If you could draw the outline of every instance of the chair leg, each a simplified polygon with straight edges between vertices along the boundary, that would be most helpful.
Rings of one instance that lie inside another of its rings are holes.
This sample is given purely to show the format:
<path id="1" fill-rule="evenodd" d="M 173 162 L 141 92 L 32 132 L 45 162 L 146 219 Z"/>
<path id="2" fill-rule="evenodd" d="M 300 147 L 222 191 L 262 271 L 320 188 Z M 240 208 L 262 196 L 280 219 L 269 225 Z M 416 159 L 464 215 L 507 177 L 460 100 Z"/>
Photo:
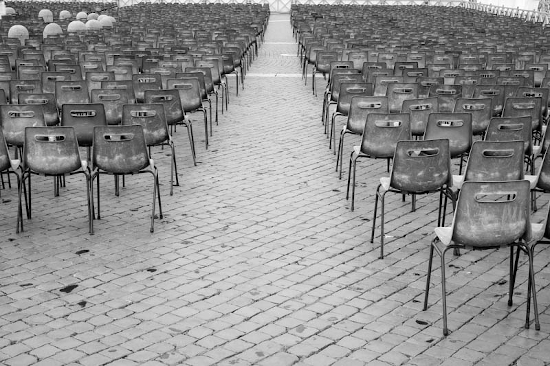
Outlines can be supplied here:
<path id="1" fill-rule="evenodd" d="M 337 173 L 339 170 L 339 179 L 341 179 L 342 169 L 341 164 L 342 166 L 343 147 L 345 132 L 343 129 L 340 134 L 338 149 L 336 165 L 336 169 Z M 338 169 L 339 167 L 339 162 L 340 164 L 340 169 Z"/>
<path id="2" fill-rule="evenodd" d="M 379 195 L 379 191 L 380 185 L 379 185 L 375 194 L 375 200 L 373 216 L 371 234 L 370 243 L 373 243 L 374 239 L 375 231 L 376 220 L 378 208 Z"/>
<path id="3" fill-rule="evenodd" d="M 208 121 L 206 109 L 202 108 L 201 108 L 203 115 L 205 131 L 205 139 L 206 149 L 208 149 L 209 144 L 208 125 Z M 212 125 L 211 128 L 212 130 Z M 211 132 L 212 134 L 212 131 Z"/>
<path id="4" fill-rule="evenodd" d="M 381 243 L 380 251 L 380 255 L 379 259 L 383 259 L 384 257 L 384 238 L 385 234 L 384 221 L 385 221 L 384 212 L 385 195 L 385 191 L 380 197 L 380 210 L 381 214 L 380 223 L 380 245 Z M 373 230 L 374 228 L 374 221 L 373 223 Z M 378 188 L 377 190 L 377 195 L 378 193 Z"/>
<path id="5" fill-rule="evenodd" d="M 535 318 L 535 328 L 538 332 L 540 329 L 540 324 L 539 319 L 538 306 L 535 281 L 534 266 L 534 250 L 536 245 L 531 246 L 533 247 L 527 249 L 527 253 L 529 257 L 529 268 L 528 299 L 527 308 L 526 325 L 527 329 L 529 325 L 529 313 L 530 315 L 529 302 L 530 296 L 529 292 L 532 291 L 533 301 L 533 307 Z"/>
<path id="6" fill-rule="evenodd" d="M 189 119 L 185 124 L 185 125 L 187 129 L 189 141 L 193 160 L 194 166 L 196 166 L 196 155 L 195 150 L 194 137 L 192 127 L 192 123 Z M 175 185 L 179 185 L 178 181 Z M 177 181 L 177 177 L 176 175 L 176 179 Z"/>
<path id="7" fill-rule="evenodd" d="M 22 183 L 22 178 L 18 178 L 18 205 L 17 220 L 16 233 L 23 232 L 23 227 L 22 206 L 22 200 L 21 195 L 22 197 L 23 190 L 22 186 L 24 185 L 24 180 Z"/>
<path id="8" fill-rule="evenodd" d="M 443 318 L 443 332 L 444 336 L 448 336 L 447 313 L 446 292 L 446 288 L 445 265 L 445 256 L 446 250 L 444 250 L 441 254 L 440 252 L 441 260 L 441 270 L 442 292 L 442 296 Z"/>
<path id="9" fill-rule="evenodd" d="M 346 195 L 346 200 L 350 199 L 349 198 L 350 187 L 351 175 L 352 165 L 353 151 L 350 155 L 349 165 L 348 174 L 347 186 Z"/>
<path id="10" fill-rule="evenodd" d="M 154 231 L 154 225 L 155 207 L 157 192 L 158 180 L 158 176 L 156 171 L 156 167 L 155 170 L 151 170 L 151 172 L 153 176 L 154 181 L 153 182 L 153 191 L 152 204 L 151 223 L 150 232 L 153 233 Z"/>
<path id="11" fill-rule="evenodd" d="M 520 249 L 518 248 L 516 255 L 515 266 L 514 263 L 514 246 L 510 246 L 509 266 L 510 268 L 509 291 L 508 302 L 508 306 L 512 306 L 513 304 L 513 291 L 515 286 L 515 282 L 517 270 L 517 265 L 518 265 Z"/>
<path id="12" fill-rule="evenodd" d="M 353 172 L 352 185 L 351 190 L 352 188 L 351 203 L 351 210 L 353 213 L 354 209 L 354 200 L 355 194 L 356 176 L 356 169 L 357 159 L 355 159 L 353 163 Z"/>
<path id="13" fill-rule="evenodd" d="M 427 274 L 425 291 L 424 302 L 423 311 L 427 311 L 427 306 L 429 294 L 430 284 L 431 279 L 432 265 L 434 251 L 433 240 L 430 246 L 430 250 L 428 266 Z M 437 238 L 433 239 L 437 241 Z"/>

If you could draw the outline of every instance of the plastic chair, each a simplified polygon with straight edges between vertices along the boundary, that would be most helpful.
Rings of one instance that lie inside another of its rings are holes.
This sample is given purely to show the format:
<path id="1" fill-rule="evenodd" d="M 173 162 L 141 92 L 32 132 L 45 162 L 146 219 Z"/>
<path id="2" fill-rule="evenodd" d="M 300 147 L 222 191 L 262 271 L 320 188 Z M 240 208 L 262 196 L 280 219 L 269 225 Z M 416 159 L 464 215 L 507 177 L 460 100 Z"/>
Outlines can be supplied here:
<path id="1" fill-rule="evenodd" d="M 186 127 L 190 143 L 192 156 L 195 166 L 196 164 L 196 158 L 192 126 L 192 122 L 185 118 L 185 112 L 184 112 L 178 90 L 174 89 L 169 89 L 165 90 L 147 90 L 144 95 L 145 99 L 145 103 L 152 104 L 162 104 L 165 109 L 165 116 L 168 126 L 182 125 Z"/>
<path id="2" fill-rule="evenodd" d="M 182 108 L 184 112 L 184 119 L 189 120 L 185 115 L 192 112 L 199 111 L 203 112 L 203 117 L 205 132 L 205 138 L 206 148 L 208 148 L 208 122 L 206 109 L 203 108 L 199 82 L 198 78 L 191 76 L 187 77 L 180 77 L 177 79 L 169 79 L 167 85 L 169 89 L 175 89 L 178 91 Z M 185 124 L 187 128 L 187 123 L 185 123 Z"/>
<path id="3" fill-rule="evenodd" d="M 147 90 L 158 90 L 162 89 L 161 75 L 157 74 L 143 73 L 145 74 L 136 74 L 132 75 L 132 80 L 135 98 L 138 103 L 144 103 L 144 92 Z"/>
<path id="4" fill-rule="evenodd" d="M 439 100 L 439 108 L 440 112 L 453 112 L 456 100 L 462 97 L 462 85 L 433 85 L 430 89 L 429 96 L 433 97 L 437 97 Z"/>
<path id="5" fill-rule="evenodd" d="M 348 181 L 347 186 L 346 199 L 349 199 L 350 185 L 351 183 L 351 211 L 354 211 L 354 205 L 356 173 L 356 169 L 357 161 L 361 158 L 384 158 L 388 160 L 388 172 L 389 170 L 389 162 L 394 156 L 396 145 L 399 140 L 410 140 L 410 119 L 409 114 L 382 114 L 370 113 L 367 118 L 360 146 L 354 146 L 353 150 L 350 156 L 350 165 L 348 173 Z"/>
<path id="6" fill-rule="evenodd" d="M 41 105 L 0 105 L 0 116 L 1 126 L 3 130 L 4 137 L 8 145 L 16 146 L 18 153 L 22 153 L 25 140 L 25 129 L 28 127 L 40 127 L 45 126 L 45 122 L 43 108 Z M 16 154 L 16 159 L 20 156 Z"/>
<path id="7" fill-rule="evenodd" d="M 92 213 L 94 212 L 93 189 L 93 181 L 98 178 L 97 187 L 97 218 L 101 219 L 100 208 L 100 199 L 99 174 L 125 175 L 144 173 L 150 173 L 153 177 L 153 195 L 150 232 L 154 232 L 155 204 L 155 200 L 158 199 L 159 207 L 159 217 L 163 219 L 160 197 L 158 173 L 154 162 L 149 156 L 142 126 L 132 125 L 126 125 L 124 126 L 96 126 L 93 130 L 93 153 L 91 178 L 90 187 L 92 207 Z M 91 231 L 93 234 L 93 220 L 91 226 Z"/>
<path id="8" fill-rule="evenodd" d="M 326 77 L 326 74 L 330 74 L 331 68 L 331 62 L 338 61 L 339 57 L 337 52 L 326 51 L 317 52 L 316 60 L 313 66 L 312 75 L 312 90 L 314 95 L 317 96 L 316 83 L 315 77 L 317 73 L 323 74 L 323 77 Z"/>
<path id="9" fill-rule="evenodd" d="M 330 111 L 330 107 L 336 105 L 338 100 L 340 89 L 340 84 L 348 82 L 354 82 L 358 83 L 363 82 L 363 78 L 359 70 L 353 69 L 334 69 L 331 73 L 327 86 L 324 93 L 322 116 L 322 122 L 325 127 L 325 134 L 328 130 L 328 124 L 327 122 Z"/>
<path id="10" fill-rule="evenodd" d="M 380 200 L 380 259 L 384 258 L 384 226 L 385 222 L 384 213 L 385 194 L 391 192 L 402 194 L 411 194 L 413 198 L 412 212 L 416 211 L 415 198 L 416 194 L 440 193 L 437 223 L 440 227 L 442 220 L 442 205 L 444 196 L 452 196 L 449 189 L 452 185 L 452 179 L 449 144 L 449 140 L 445 139 L 433 140 L 398 141 L 393 159 L 393 165 L 390 177 L 382 177 L 376 191 L 372 230 L 370 242 L 373 243 L 375 232 L 378 203 Z"/>
<path id="11" fill-rule="evenodd" d="M 123 105 L 130 103 L 130 91 L 123 89 L 93 89 L 91 92 L 91 103 L 96 103 L 103 104 L 105 112 L 106 122 L 109 125 L 121 125 Z"/>
<path id="12" fill-rule="evenodd" d="M 344 140 L 346 134 L 362 135 L 364 130 L 365 124 L 367 117 L 370 113 L 389 113 L 388 102 L 388 97 L 362 96 L 354 96 L 351 98 L 347 122 L 345 126 L 341 129 L 337 154 L 336 171 L 338 171 L 339 162 L 340 164 L 339 177 L 341 180 L 343 160 Z"/>
<path id="13" fill-rule="evenodd" d="M 164 109 L 164 105 L 160 104 L 127 104 L 123 106 L 122 125 L 141 125 L 143 129 L 146 144 L 149 149 L 149 155 L 151 155 L 151 146 L 168 145 L 171 151 L 171 164 L 170 195 L 173 195 L 173 185 L 179 186 L 179 181 L 177 173 L 177 165 L 175 151 L 175 146 L 169 132 Z M 174 182 L 174 175 L 175 177 L 175 185 Z"/>
<path id="14" fill-rule="evenodd" d="M 416 99 L 418 98 L 418 91 L 419 85 L 416 83 L 392 83 L 387 85 L 387 90 L 386 94 L 388 98 L 389 113 L 400 113 L 402 109 L 403 103 L 405 100 Z"/>
<path id="15" fill-rule="evenodd" d="M 218 125 L 218 93 L 214 88 L 214 84 L 212 78 L 212 73 L 210 67 L 188 67 L 184 70 L 186 74 L 187 73 L 196 73 L 198 72 L 203 74 L 204 83 L 205 89 L 207 96 L 211 95 L 215 95 L 215 121 Z M 210 106 L 210 121 L 212 121 L 212 110 L 211 103 L 209 97 L 207 97 L 208 102 Z M 207 100 L 204 97 L 203 100 Z"/>
<path id="16" fill-rule="evenodd" d="M 335 131 L 336 117 L 343 116 L 348 116 L 352 97 L 359 96 L 372 96 L 373 92 L 373 85 L 370 83 L 346 83 L 348 82 L 340 84 L 338 99 L 335 112 L 333 112 L 331 119 L 329 142 L 329 148 L 332 148 L 332 144 L 335 143 L 336 134 Z M 334 151 L 335 155 L 336 151 Z"/>
<path id="17" fill-rule="evenodd" d="M 30 178 L 31 174 L 36 174 L 46 176 L 53 176 L 58 178 L 70 174 L 81 173 L 85 175 L 89 228 L 90 234 L 92 234 L 92 218 L 90 193 L 89 189 L 90 185 L 90 174 L 88 163 L 80 158 L 79 150 L 75 132 L 72 127 L 26 127 L 24 135 L 23 171 L 21 181 L 21 185 L 25 185 L 25 180 L 29 179 L 28 202 L 28 208 L 27 215 L 30 220 L 32 205 Z M 59 186 L 55 183 L 55 195 L 59 196 Z M 19 203 L 21 206 L 21 190 L 19 190 Z M 21 220 L 21 231 L 23 231 L 23 224 Z"/>
<path id="18" fill-rule="evenodd" d="M 436 236 L 431 242 L 423 310 L 427 309 L 434 250 L 438 253 L 441 259 L 441 276 L 443 319 L 443 335 L 447 336 L 449 332 L 447 324 L 446 277 L 446 266 L 445 255 L 448 250 L 462 248 L 479 250 L 512 247 L 510 258 L 510 272 L 509 305 L 512 301 L 513 287 L 512 275 L 514 271 L 513 262 L 513 247 L 517 246 L 528 252 L 529 261 L 529 270 L 530 284 L 534 283 L 533 263 L 531 253 L 525 244 L 524 239 L 530 239 L 531 226 L 529 214 L 529 182 L 522 180 L 503 182 L 464 182 L 457 203 L 452 225 L 448 227 L 438 227 L 434 229 Z M 538 314 L 535 308 L 536 323 L 538 324 Z"/>
<path id="19" fill-rule="evenodd" d="M 45 124 L 47 126 L 53 126 L 59 124 L 59 118 L 56 104 L 55 95 L 52 93 L 22 93 L 18 95 L 18 104 L 37 105 L 42 106 Z"/>
<path id="20" fill-rule="evenodd" d="M 11 104 L 17 104 L 18 100 L 18 95 L 22 93 L 42 93 L 42 86 L 40 80 L 9 80 L 9 90 L 10 100 Z"/>
<path id="21" fill-rule="evenodd" d="M 22 189 L 21 181 L 21 177 L 22 171 L 20 165 L 20 159 L 11 159 L 5 138 L 2 130 L 0 127 L 0 175 L 5 173 L 7 174 L 14 173 L 17 179 L 18 198 L 22 197 L 20 192 Z M 16 234 L 20 232 L 20 227 L 22 231 L 22 205 L 21 201 L 18 201 Z M 2 179 L 2 184 L 4 183 Z"/>
<path id="22" fill-rule="evenodd" d="M 502 116 L 505 117 L 513 117 L 530 116 L 531 118 L 533 134 L 536 131 L 540 132 L 542 129 L 542 98 L 538 97 L 534 98 L 511 97 L 506 99 Z"/>
<path id="23" fill-rule="evenodd" d="M 492 100 L 493 117 L 501 116 L 504 107 L 505 95 L 505 85 L 476 85 L 474 91 L 473 98 L 491 98 Z"/>
<path id="24" fill-rule="evenodd" d="M 79 146 L 86 147 L 88 155 L 87 156 L 88 160 L 91 160 L 91 148 L 93 145 L 93 127 L 106 125 L 106 119 L 105 110 L 103 104 L 97 103 L 89 104 L 63 104 L 61 111 L 61 126 L 66 126 L 74 128 Z"/>
<path id="25" fill-rule="evenodd" d="M 409 113 L 410 119 L 411 136 L 417 138 L 423 136 L 427 125 L 428 117 L 431 113 L 435 113 L 439 112 L 438 98 L 434 97 L 430 97 L 428 98 L 424 98 L 404 100 L 402 106 L 401 113 Z"/>
<path id="26" fill-rule="evenodd" d="M 479 135 L 484 136 L 492 116 L 492 98 L 460 98 L 455 101 L 454 113 L 470 113 L 472 116 L 472 131 L 473 135 Z"/>
<path id="27" fill-rule="evenodd" d="M 114 73 L 110 72 L 102 71 L 89 71 L 85 73 L 85 77 L 88 93 L 91 95 L 92 90 L 97 89 L 101 89 L 101 83 L 104 81 L 114 81 L 115 77 Z"/>
<path id="28" fill-rule="evenodd" d="M 46 71 L 41 73 L 42 89 L 43 93 L 50 93 L 55 94 L 55 83 L 58 81 L 67 81 L 71 80 L 71 74 L 67 72 L 56 72 Z"/>
<path id="29" fill-rule="evenodd" d="M 440 113 L 431 113 L 428 117 L 426 128 L 424 135 L 424 140 L 443 139 L 449 139 L 450 143 L 450 149 L 451 159 L 460 158 L 460 162 L 459 175 L 462 172 L 463 158 L 469 151 L 471 147 L 473 138 L 472 129 L 472 115 L 469 113 Z"/>
<path id="30" fill-rule="evenodd" d="M 90 98 L 85 80 L 78 80 L 74 81 L 56 81 L 55 85 L 55 89 L 56 103 L 58 110 L 61 110 L 64 104 L 75 104 L 79 103 L 81 104 L 90 102 Z"/>

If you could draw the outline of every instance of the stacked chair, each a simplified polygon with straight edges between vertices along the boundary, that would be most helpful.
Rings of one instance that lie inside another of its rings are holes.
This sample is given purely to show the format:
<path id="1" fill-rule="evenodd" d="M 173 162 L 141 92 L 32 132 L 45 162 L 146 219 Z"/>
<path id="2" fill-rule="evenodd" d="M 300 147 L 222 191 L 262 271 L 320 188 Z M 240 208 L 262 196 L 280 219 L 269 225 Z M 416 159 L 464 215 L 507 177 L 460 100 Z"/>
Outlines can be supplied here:
<path id="1" fill-rule="evenodd" d="M 153 156 L 166 146 L 171 150 L 170 195 L 179 184 L 174 138 L 178 126 L 186 127 L 193 163 L 197 165 L 195 144 L 190 113 L 201 111 L 207 149 L 212 132 L 212 120 L 219 124 L 219 110 L 222 115 L 229 106 L 229 74 L 236 75 L 235 91 L 244 88 L 245 74 L 257 55 L 269 16 L 269 6 L 254 4 L 231 5 L 219 4 L 141 4 L 119 8 L 116 2 L 59 3 L 55 2 L 10 2 L 9 6 L 17 10 L 2 18 L 0 26 L 0 106 L 1 121 L 0 158 L 1 189 L 9 189 L 13 175 L 17 178 L 18 201 L 17 232 L 23 231 L 23 212 L 31 219 L 31 177 L 37 175 L 54 177 L 54 194 L 58 196 L 69 175 L 83 173 L 90 235 L 94 230 L 94 219 L 100 219 L 100 177 L 107 174 L 114 177 L 115 195 L 120 195 L 127 176 L 145 172 L 152 175 L 152 204 L 150 231 L 153 232 L 157 208 L 159 217 L 163 218 L 161 199 L 159 170 Z M 60 14 L 58 19 L 50 19 L 51 14 Z"/>
<path id="2" fill-rule="evenodd" d="M 303 5 L 294 4 L 291 8 L 291 22 L 305 81 L 311 64 L 313 90 L 319 89 L 314 76 L 321 74 L 327 79 L 321 112 L 324 129 L 336 154 L 336 169 L 341 179 L 344 164 L 343 153 L 348 147 L 344 141 L 356 139 L 350 153 L 346 199 L 351 198 L 351 211 L 355 208 L 356 173 L 360 168 L 358 161 L 365 158 L 381 158 L 387 160 L 388 177 L 382 177 L 374 195 L 374 212 L 370 242 L 374 241 L 378 221 L 380 229 L 380 258 L 384 258 L 385 230 L 385 197 L 389 191 L 412 197 L 412 211 L 416 211 L 416 196 L 425 193 L 439 192 L 436 237 L 431 241 L 425 303 L 427 309 L 433 254 L 438 253 L 441 259 L 443 319 L 443 334 L 448 335 L 445 280 L 445 254 L 450 249 L 460 256 L 459 249 L 476 249 L 511 248 L 509 302 L 511 306 L 520 251 L 527 254 L 529 270 L 526 328 L 531 324 L 529 318 L 531 299 L 535 310 L 535 327 L 539 329 L 533 260 L 537 243 L 549 243 L 548 224 L 531 223 L 531 212 L 537 209 L 536 197 L 550 190 L 545 181 L 548 161 L 546 127 L 549 115 L 550 61 L 550 33 L 540 24 L 532 21 L 491 14 L 462 7 Z M 453 216 L 451 226 L 445 226 L 448 201 L 452 202 Z M 341 131 L 337 152 L 334 141 L 337 131 Z"/>

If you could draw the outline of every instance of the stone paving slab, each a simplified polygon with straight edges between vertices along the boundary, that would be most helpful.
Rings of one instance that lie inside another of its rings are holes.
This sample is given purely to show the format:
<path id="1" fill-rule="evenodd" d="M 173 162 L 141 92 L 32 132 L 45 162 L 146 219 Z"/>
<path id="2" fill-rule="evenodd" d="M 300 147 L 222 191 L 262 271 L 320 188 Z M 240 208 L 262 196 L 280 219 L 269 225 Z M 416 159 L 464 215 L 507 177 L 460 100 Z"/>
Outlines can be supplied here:
<path id="1" fill-rule="evenodd" d="M 429 243 L 436 223 L 437 197 L 418 197 L 417 212 L 410 213 L 410 200 L 387 196 L 386 257 L 378 260 L 379 238 L 369 243 L 375 187 L 385 172 L 385 161 L 360 161 L 358 168 L 356 210 L 351 212 L 345 199 L 347 164 L 341 181 L 335 171 L 335 160 L 320 122 L 322 94 L 313 97 L 310 81 L 304 85 L 287 14 L 272 14 L 265 41 L 245 80 L 245 87 L 236 97 L 233 80 L 229 110 L 222 114 L 207 151 L 199 114 L 193 116 L 199 166 L 193 167 L 186 132 L 179 129 L 175 135 L 180 184 L 169 197 L 169 150 L 154 149 L 153 156 L 160 168 L 164 217 L 155 221 L 155 234 L 148 233 L 151 184 L 149 176 L 129 177 L 118 198 L 110 179 L 102 179 L 102 219 L 95 222 L 95 236 L 88 235 L 83 184 L 78 177 L 69 177 L 59 197 L 53 197 L 51 180 L 33 176 L 33 220 L 25 220 L 25 232 L 15 235 L 15 188 L 2 190 L 0 233 L 0 364 L 11 365 L 370 365 L 542 365 L 550 363 L 550 277 L 548 249 L 540 249 L 535 262 L 542 331 L 524 329 L 527 269 L 524 261 L 518 274 L 514 306 L 507 306 L 507 251 L 465 253 L 449 262 L 448 278 L 449 337 L 442 338 L 439 268 L 435 267 L 428 311 L 422 311 Z M 359 139 L 347 137 L 346 155 Z M 322 77 L 316 79 L 322 90 Z"/>

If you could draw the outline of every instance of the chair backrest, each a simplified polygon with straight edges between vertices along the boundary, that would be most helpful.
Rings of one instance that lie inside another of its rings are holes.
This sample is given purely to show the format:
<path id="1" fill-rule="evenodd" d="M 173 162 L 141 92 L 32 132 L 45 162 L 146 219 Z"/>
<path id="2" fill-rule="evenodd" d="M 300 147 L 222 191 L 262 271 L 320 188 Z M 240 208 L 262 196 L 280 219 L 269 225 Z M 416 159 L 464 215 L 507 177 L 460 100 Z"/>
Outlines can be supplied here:
<path id="1" fill-rule="evenodd" d="M 10 80 L 9 83 L 10 94 L 11 104 L 17 104 L 18 100 L 18 95 L 21 93 L 42 93 L 42 86 L 40 80 Z"/>
<path id="2" fill-rule="evenodd" d="M 387 96 L 387 89 L 389 84 L 398 83 L 403 83 L 403 76 L 385 75 L 377 75 L 374 79 L 374 96 Z"/>
<path id="3" fill-rule="evenodd" d="M 386 95 L 388 98 L 389 109 L 390 113 L 397 113 L 401 112 L 404 100 L 417 99 L 418 97 L 418 91 L 419 85 L 416 83 L 391 83 L 387 85 L 387 90 Z"/>
<path id="4" fill-rule="evenodd" d="M 433 85 L 440 85 L 444 84 L 444 79 L 441 77 L 432 77 L 428 76 L 426 77 L 419 77 L 415 80 L 419 85 L 419 90 L 418 92 L 419 98 L 425 98 L 429 97 L 429 93 L 430 89 Z"/>
<path id="5" fill-rule="evenodd" d="M 41 77 L 42 85 L 42 89 L 44 93 L 55 93 L 55 83 L 58 81 L 67 81 L 71 80 L 71 75 L 67 72 L 61 72 L 45 71 L 47 72 L 42 72 Z"/>
<path id="6" fill-rule="evenodd" d="M 91 92 L 91 103 L 100 103 L 104 105 L 106 119 L 107 125 L 118 125 L 121 123 L 122 115 L 122 106 L 129 103 L 131 98 L 130 95 L 130 91 L 126 89 L 93 89 Z"/>
<path id="7" fill-rule="evenodd" d="M 55 87 L 56 103 L 59 110 L 61 109 L 63 104 L 90 103 L 90 98 L 87 86 L 85 80 L 74 80 L 72 81 L 56 81 Z"/>
<path id="8" fill-rule="evenodd" d="M 107 72 L 112 72 L 114 75 L 115 80 L 119 81 L 120 80 L 132 80 L 132 78 L 133 70 L 131 65 L 109 65 L 105 68 Z"/>
<path id="9" fill-rule="evenodd" d="M 61 111 L 61 126 L 67 126 L 74 127 L 78 142 L 80 146 L 91 147 L 93 140 L 93 128 L 96 126 L 106 125 L 106 121 L 105 110 L 103 104 L 97 103 L 89 104 L 63 104 Z"/>
<path id="10" fill-rule="evenodd" d="M 45 126 L 45 121 L 43 111 L 43 107 L 40 105 L 16 105 L 0 105 L 0 116 L 1 126 L 7 143 L 19 147 L 23 147 L 24 141 L 25 128 L 30 127 L 40 127 Z"/>
<path id="11" fill-rule="evenodd" d="M 542 98 L 539 97 L 535 98 L 529 98 L 511 97 L 506 99 L 504 109 L 502 115 L 504 117 L 510 117 L 531 116 L 532 127 L 533 131 L 538 130 L 542 125 Z"/>
<path id="12" fill-rule="evenodd" d="M 531 118 L 527 116 L 523 117 L 493 117 L 490 121 L 485 138 L 486 141 L 524 141 L 524 151 L 526 155 L 532 155 L 532 129 Z"/>
<path id="13" fill-rule="evenodd" d="M 468 162 L 466 167 L 464 181 L 497 181 L 520 180 L 524 178 L 524 171 L 523 167 L 524 155 L 524 150 L 523 141 L 475 141 L 472 146 L 470 152 Z"/>
<path id="14" fill-rule="evenodd" d="M 384 114 L 389 113 L 388 102 L 388 98 L 380 96 L 354 96 L 351 98 L 346 129 L 356 134 L 362 134 L 364 130 L 365 125 L 368 115 L 372 113 L 382 113 Z"/>
<path id="15" fill-rule="evenodd" d="M 88 92 L 91 97 L 91 91 L 94 89 L 101 89 L 101 83 L 104 81 L 114 81 L 115 79 L 114 73 L 110 72 L 102 71 L 89 71 L 85 73 L 85 78 L 87 86 Z"/>
<path id="16" fill-rule="evenodd" d="M 472 116 L 472 131 L 474 135 L 480 135 L 484 134 L 492 117 L 492 98 L 459 98 L 455 104 L 454 113 L 470 113 Z"/>
<path id="17" fill-rule="evenodd" d="M 544 155 L 542 162 L 539 169 L 539 175 L 536 187 L 546 192 L 550 191 L 550 154 L 547 149 Z"/>
<path id="18" fill-rule="evenodd" d="M 155 74 L 145 73 L 147 74 L 136 74 L 132 76 L 132 80 L 135 97 L 138 103 L 144 103 L 144 94 L 145 90 L 157 90 L 162 89 L 161 75 Z"/>
<path id="19" fill-rule="evenodd" d="M 183 120 L 184 118 L 184 114 L 180 98 L 179 91 L 175 89 L 165 89 L 163 90 L 146 90 L 144 94 L 144 102 L 150 104 L 161 104 L 165 107 L 165 111 L 166 121 L 169 125 L 174 124 Z"/>
<path id="20" fill-rule="evenodd" d="M 54 69 L 53 71 L 60 72 L 66 72 L 70 74 L 71 76 L 71 80 L 75 81 L 78 80 L 83 80 L 82 70 L 81 69 L 80 65 L 70 64 L 65 64 L 61 63 L 59 64 L 55 64 Z"/>
<path id="21" fill-rule="evenodd" d="M 373 157 L 388 158 L 393 158 L 397 142 L 401 140 L 410 140 L 410 119 L 409 114 L 405 113 L 393 114 L 385 113 L 372 113 L 367 116 L 361 144 L 361 152 Z"/>
<path id="22" fill-rule="evenodd" d="M 0 172 L 3 172 L 11 167 L 10 157 L 8 148 L 4 135 L 2 128 L 0 128 Z"/>
<path id="23" fill-rule="evenodd" d="M 417 193 L 434 191 L 443 187 L 452 185 L 451 163 L 449 145 L 449 140 L 445 139 L 440 139 L 436 140 L 408 140 L 398 141 L 396 146 L 390 180 L 390 186 L 396 189 L 409 193 Z"/>
<path id="24" fill-rule="evenodd" d="M 169 79 L 167 82 L 167 89 L 176 89 L 179 93 L 182 109 L 183 107 L 184 112 L 189 112 L 194 111 L 202 107 L 202 99 L 201 97 L 199 80 L 194 77 L 181 77 L 177 79 Z"/>
<path id="25" fill-rule="evenodd" d="M 510 245 L 528 233 L 530 222 L 529 218 L 530 210 L 530 186 L 528 181 L 524 180 L 517 181 L 497 182 L 464 182 L 460 191 L 453 221 L 452 240 L 467 247 L 482 248 L 500 247 Z"/>
<path id="26" fill-rule="evenodd" d="M 340 84 L 339 95 L 337 105 L 337 112 L 347 116 L 349 112 L 350 105 L 352 97 L 357 96 L 372 96 L 373 92 L 373 85 L 370 83 L 349 83 L 345 82 Z"/>
<path id="27" fill-rule="evenodd" d="M 93 167 L 112 174 L 128 174 L 138 172 L 149 165 L 149 157 L 143 129 L 141 125 L 123 125 L 121 126 L 96 126 L 93 130 L 93 147 L 92 163 Z"/>
<path id="28" fill-rule="evenodd" d="M 209 94 L 214 92 L 214 85 L 212 75 L 212 71 L 210 67 L 188 67 L 184 70 L 186 74 L 187 73 L 194 73 L 199 72 L 203 74 L 204 76 L 204 80 L 206 91 Z"/>
<path id="29" fill-rule="evenodd" d="M 58 124 L 59 120 L 55 97 L 54 93 L 21 93 L 18 97 L 18 104 L 41 105 L 43 108 L 44 119 L 46 126 L 53 126 Z"/>
<path id="30" fill-rule="evenodd" d="M 442 112 L 453 112 L 456 100 L 462 97 L 462 85 L 433 85 L 430 89 L 429 96 L 436 97 L 439 99 L 439 110 Z"/>
<path id="31" fill-rule="evenodd" d="M 141 125 L 143 129 L 146 145 L 151 146 L 157 145 L 168 140 L 169 136 L 168 126 L 166 120 L 164 108 L 164 105 L 160 104 L 127 104 L 123 106 L 122 119 L 122 125 Z"/>
<path id="32" fill-rule="evenodd" d="M 412 136 L 423 136 L 424 134 L 429 114 L 439 112 L 439 105 L 437 97 L 429 97 L 427 98 L 412 99 L 404 100 L 403 103 L 401 113 L 409 113 L 410 117 L 411 133 Z"/>
<path id="33" fill-rule="evenodd" d="M 450 151 L 452 159 L 466 153 L 470 150 L 472 143 L 472 117 L 470 113 L 446 113 L 440 112 L 438 113 L 432 113 L 429 115 L 424 136 L 424 140 L 433 139 L 449 139 L 450 143 Z"/>
<path id="34" fill-rule="evenodd" d="M 357 70 L 353 69 L 334 69 L 331 74 L 329 86 L 329 90 L 331 93 L 331 101 L 337 101 L 339 97 L 340 87 L 341 83 L 352 82 L 358 83 L 363 82 L 363 78 L 361 74 Z"/>
<path id="35" fill-rule="evenodd" d="M 493 112 L 493 116 L 497 116 L 501 115 L 504 107 L 505 95 L 505 85 L 479 85 L 475 86 L 474 91 L 473 98 L 490 98 L 493 100 L 492 105 Z"/>
<path id="36" fill-rule="evenodd" d="M 72 127 L 58 127 L 27 127 L 25 130 L 25 140 L 23 156 L 23 166 L 28 169 L 36 173 L 50 175 L 57 175 L 66 174 L 78 170 L 81 166 L 81 161 L 75 132 Z"/>
<path id="37" fill-rule="evenodd" d="M 550 104 L 550 88 L 532 87 L 518 87 L 515 94 L 515 97 L 526 98 L 541 98 L 542 103 L 541 104 L 541 112 L 543 117 L 546 118 L 549 112 L 548 107 Z"/>

